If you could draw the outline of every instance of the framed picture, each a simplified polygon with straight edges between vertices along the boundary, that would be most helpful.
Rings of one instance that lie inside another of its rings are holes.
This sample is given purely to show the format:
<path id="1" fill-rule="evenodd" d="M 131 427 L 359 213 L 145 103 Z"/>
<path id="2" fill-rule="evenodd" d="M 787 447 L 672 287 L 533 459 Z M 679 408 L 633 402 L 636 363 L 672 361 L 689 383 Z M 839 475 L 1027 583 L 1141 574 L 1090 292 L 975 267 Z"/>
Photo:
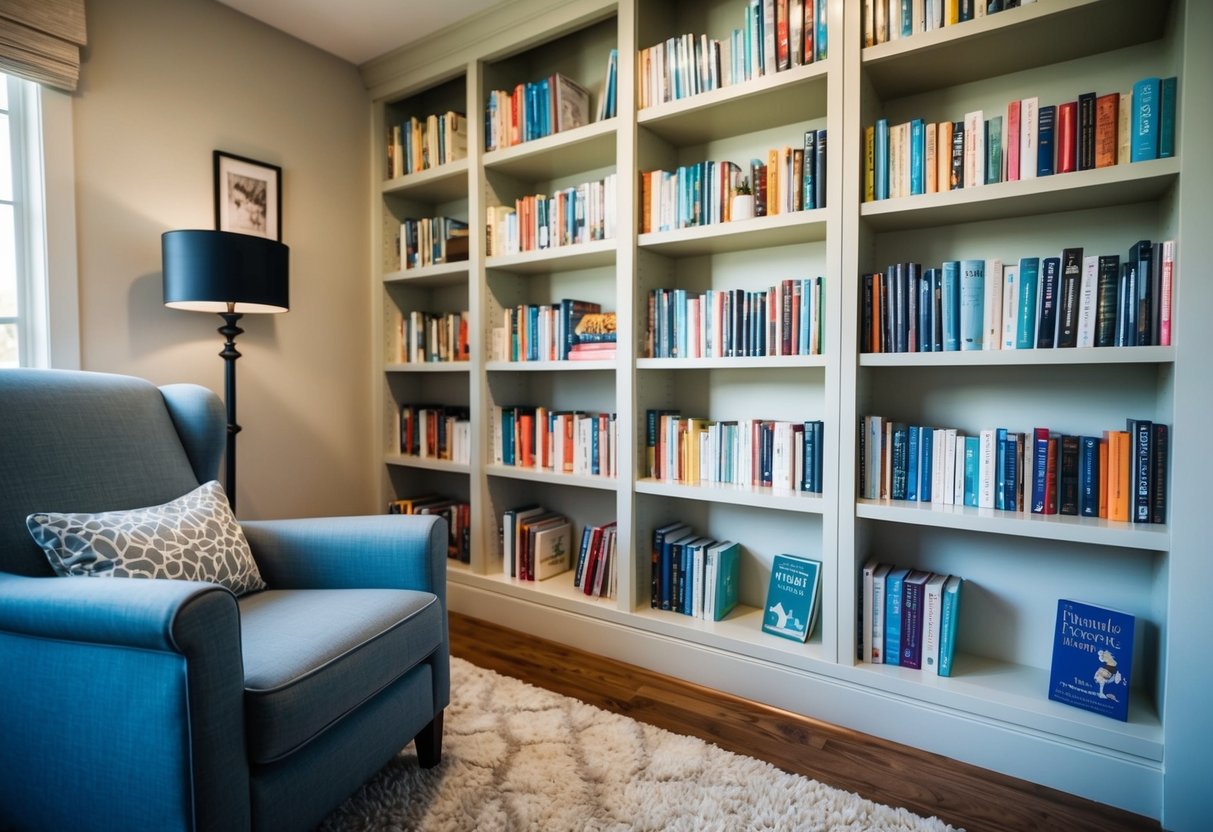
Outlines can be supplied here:
<path id="1" fill-rule="evenodd" d="M 281 167 L 215 150 L 214 155 L 215 229 L 264 237 L 281 241 Z"/>

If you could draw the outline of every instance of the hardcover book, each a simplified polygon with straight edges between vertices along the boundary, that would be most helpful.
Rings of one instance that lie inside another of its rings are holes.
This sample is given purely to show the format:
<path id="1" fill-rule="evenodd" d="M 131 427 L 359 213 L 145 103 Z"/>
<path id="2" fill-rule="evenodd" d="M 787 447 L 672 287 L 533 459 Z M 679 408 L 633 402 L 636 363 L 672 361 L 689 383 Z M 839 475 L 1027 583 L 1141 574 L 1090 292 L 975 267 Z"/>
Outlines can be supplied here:
<path id="1" fill-rule="evenodd" d="M 953 671 L 960 610 L 960 598 L 963 581 L 961 577 L 954 575 L 949 577 L 943 586 L 941 596 L 939 651 L 937 670 L 939 676 L 950 677 Z"/>
<path id="2" fill-rule="evenodd" d="M 762 626 L 763 631 L 778 636 L 803 642 L 807 640 L 811 633 L 817 612 L 821 574 L 821 563 L 815 560 L 781 553 L 774 558 Z"/>
<path id="3" fill-rule="evenodd" d="M 1061 599 L 1058 603 L 1049 688 L 1049 699 L 1127 722 L 1135 623 L 1134 615 L 1076 601 Z"/>
<path id="4" fill-rule="evenodd" d="M 1132 93 L 1130 161 L 1135 162 L 1157 159 L 1159 150 L 1159 103 L 1161 82 L 1158 77 L 1142 79 L 1134 83 Z"/>

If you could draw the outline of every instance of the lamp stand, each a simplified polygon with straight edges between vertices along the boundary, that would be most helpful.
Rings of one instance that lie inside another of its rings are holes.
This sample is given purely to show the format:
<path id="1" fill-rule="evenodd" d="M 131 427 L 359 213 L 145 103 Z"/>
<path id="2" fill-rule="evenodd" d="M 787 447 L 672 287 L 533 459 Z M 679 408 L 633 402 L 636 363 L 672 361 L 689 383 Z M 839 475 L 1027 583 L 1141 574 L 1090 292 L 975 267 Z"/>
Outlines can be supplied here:
<path id="1" fill-rule="evenodd" d="M 224 325 L 218 328 L 218 332 L 226 338 L 224 349 L 218 354 L 225 361 L 225 398 L 227 422 L 226 447 L 225 454 L 226 477 L 225 488 L 230 506 L 234 513 L 236 504 L 236 435 L 241 431 L 241 427 L 236 421 L 236 360 L 242 355 L 235 347 L 235 338 L 245 331 L 237 325 L 243 314 L 234 311 L 234 304 L 228 302 L 228 311 L 218 313 L 224 321 Z"/>

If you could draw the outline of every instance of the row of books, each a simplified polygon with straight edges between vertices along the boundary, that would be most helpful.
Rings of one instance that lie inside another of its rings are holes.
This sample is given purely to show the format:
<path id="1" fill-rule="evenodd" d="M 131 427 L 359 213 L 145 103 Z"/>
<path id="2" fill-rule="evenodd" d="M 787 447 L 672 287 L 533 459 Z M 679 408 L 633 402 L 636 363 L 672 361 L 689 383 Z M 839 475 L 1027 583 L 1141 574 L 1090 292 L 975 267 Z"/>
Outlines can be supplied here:
<path id="1" fill-rule="evenodd" d="M 1038 96 L 1012 100 L 1001 113 L 986 118 L 983 110 L 968 111 L 962 120 L 931 123 L 919 118 L 891 126 L 883 117 L 864 130 L 864 201 L 889 199 L 1086 170 L 1174 156 L 1176 78 L 1145 78 L 1135 83 L 1131 93 L 1082 93 L 1077 100 L 1041 106 Z"/>
<path id="2" fill-rule="evenodd" d="M 925 570 L 907 568 L 872 560 L 864 565 L 862 575 L 861 619 L 859 651 L 861 660 L 869 663 L 894 665 L 931 672 L 946 677 L 953 674 L 961 592 L 965 580 L 958 576 L 932 573 Z"/>
<path id="3" fill-rule="evenodd" d="M 405 270 L 430 266 L 441 263 L 463 261 L 467 260 L 469 255 L 468 245 L 469 229 L 467 221 L 444 216 L 427 218 L 406 218 L 400 224 L 400 248 L 401 266 Z"/>
<path id="4" fill-rule="evenodd" d="M 492 436 L 494 464 L 584 476 L 616 477 L 618 472 L 618 440 L 616 415 L 612 413 L 587 413 L 579 411 L 553 410 L 543 406 L 507 406 L 493 408 Z"/>
<path id="5" fill-rule="evenodd" d="M 682 416 L 678 411 L 649 409 L 646 413 L 646 475 L 658 480 L 688 484 L 731 484 L 749 487 L 767 487 L 780 490 L 821 493 L 823 487 L 824 423 L 818 420 L 799 422 L 753 419 L 718 421 Z"/>
<path id="6" fill-rule="evenodd" d="M 420 515 L 437 515 L 446 519 L 448 532 L 448 558 L 464 563 L 470 563 L 470 503 L 434 494 L 426 494 L 420 496 L 390 500 L 388 504 L 389 514 Z"/>
<path id="7" fill-rule="evenodd" d="M 516 200 L 514 204 L 489 207 L 486 225 L 486 254 L 491 257 L 559 247 L 613 238 L 616 234 L 616 175 L 612 173 L 600 180 L 562 189 L 551 195 L 539 194 L 525 196 Z"/>
<path id="8" fill-rule="evenodd" d="M 733 29 L 727 39 L 721 40 L 691 33 L 676 36 L 638 51 L 639 107 L 643 108 L 688 97 L 826 59 L 828 52 L 826 0 L 748 0 L 743 7 L 744 18 L 742 27 Z"/>
<path id="9" fill-rule="evenodd" d="M 571 567 L 572 523 L 566 516 L 536 504 L 506 510 L 502 515 L 501 536 L 503 564 L 503 574 L 523 580 L 542 581 L 568 571 Z"/>
<path id="10" fill-rule="evenodd" d="M 1036 0 L 863 0 L 862 12 L 863 46 L 868 47 L 980 18 L 1006 10 L 1036 2 Z"/>
<path id="11" fill-rule="evenodd" d="M 427 363 L 469 360 L 468 321 L 469 311 L 442 313 L 434 313 L 415 310 L 401 316 L 401 351 L 398 359 L 403 363 Z"/>
<path id="12" fill-rule="evenodd" d="M 573 586 L 582 590 L 584 595 L 610 598 L 615 596 L 616 587 L 617 543 L 617 524 L 613 521 L 603 525 L 585 525 L 583 531 L 574 569 Z"/>
<path id="13" fill-rule="evenodd" d="M 1025 433 L 1002 428 L 982 429 L 969 434 L 957 429 L 917 426 L 877 416 L 863 416 L 859 426 L 859 496 L 868 499 L 903 500 L 1048 515 L 1069 515 L 1137 523 L 1166 523 L 1168 495 L 1169 426 L 1147 420 L 1127 419 L 1125 430 L 1108 430 L 1099 435 L 1064 435 L 1042 426 Z"/>
<path id="14" fill-rule="evenodd" d="M 688 523 L 672 522 L 655 528 L 652 537 L 650 608 L 671 611 L 710 621 L 718 621 L 726 617 L 738 603 L 741 548 L 739 543 L 728 540 L 718 540 L 696 533 Z"/>
<path id="15" fill-rule="evenodd" d="M 400 429 L 399 434 L 401 454 L 466 464 L 470 463 L 470 449 L 471 433 L 470 412 L 467 407 L 435 404 L 405 404 L 400 407 L 399 414 Z"/>
<path id="16" fill-rule="evenodd" d="M 555 361 L 591 357 L 594 353 L 585 351 L 574 354 L 578 345 L 604 344 L 613 348 L 617 337 L 615 312 L 602 312 L 602 304 L 574 299 L 565 299 L 553 304 L 527 304 L 503 309 L 503 326 L 494 330 L 493 360 L 516 362 Z"/>
<path id="17" fill-rule="evenodd" d="M 467 157 L 467 122 L 465 114 L 451 111 L 440 114 L 431 114 L 422 119 L 411 116 L 400 124 L 391 125 L 388 129 L 387 146 L 387 175 L 389 179 L 426 170 Z"/>
<path id="18" fill-rule="evenodd" d="M 517 84 L 512 90 L 493 90 L 489 93 L 485 116 L 485 151 L 491 151 L 509 147 L 588 124 L 590 116 L 590 93 L 574 80 L 560 73 L 555 73 L 538 81 Z"/>
<path id="19" fill-rule="evenodd" d="M 760 356 L 820 355 L 824 341 L 824 277 L 782 280 L 779 285 L 756 291 L 738 289 L 712 290 L 696 293 L 681 289 L 650 289 L 647 298 L 648 312 L 645 339 L 646 356 L 656 358 L 686 358 Z"/>
<path id="20" fill-rule="evenodd" d="M 918 263 L 892 263 L 884 272 L 862 276 L 860 345 L 863 352 L 911 352 L 1032 349 L 1170 345 L 1172 340 L 1172 304 L 1176 277 L 1174 241 L 1140 240 L 1131 247 L 1122 261 L 1121 255 L 1085 255 L 1082 247 L 1065 248 L 1059 256 L 1020 258 L 1017 263 L 1003 263 L 1000 259 L 944 261 L 941 268 L 925 269 Z"/>

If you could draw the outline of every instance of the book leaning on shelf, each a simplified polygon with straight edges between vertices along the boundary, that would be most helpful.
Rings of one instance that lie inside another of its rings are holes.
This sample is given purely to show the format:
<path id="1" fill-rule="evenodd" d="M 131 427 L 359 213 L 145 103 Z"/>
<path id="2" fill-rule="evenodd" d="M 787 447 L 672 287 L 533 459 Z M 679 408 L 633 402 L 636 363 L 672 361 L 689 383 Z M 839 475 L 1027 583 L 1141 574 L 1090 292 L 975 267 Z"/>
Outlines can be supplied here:
<path id="1" fill-rule="evenodd" d="M 873 559 L 864 565 L 861 576 L 859 659 L 867 663 L 895 665 L 951 677 L 955 659 L 961 589 L 964 582 L 960 577 L 892 565 Z"/>
<path id="2" fill-rule="evenodd" d="M 729 484 L 750 487 L 765 487 L 778 490 L 820 493 L 823 486 L 824 422 L 817 420 L 798 422 L 752 419 L 717 421 L 682 416 L 678 411 L 650 409 L 646 413 L 646 475 L 655 479 L 686 484 Z"/>
<path id="3" fill-rule="evenodd" d="M 788 554 L 781 554 L 774 557 L 763 616 L 762 631 L 801 642 L 807 641 L 810 636 L 818 613 L 821 577 L 821 563 L 816 560 Z"/>
<path id="4" fill-rule="evenodd" d="M 911 262 L 890 264 L 883 272 L 861 275 L 860 343 L 862 352 L 927 352 L 975 350 L 1048 349 L 1129 346 L 1171 346 L 1173 336 L 1172 317 L 1176 276 L 1175 241 L 1152 242 L 1146 238 L 1131 245 L 1124 254 L 1086 254 L 1082 247 L 1067 247 L 1054 256 L 1021 257 L 1012 263 L 996 258 L 943 261 L 941 268 Z"/>
<path id="5" fill-rule="evenodd" d="M 1060 598 L 1054 634 L 1049 690 L 1049 699 L 1127 722 L 1134 643 L 1135 617 L 1121 611 Z"/>
<path id="6" fill-rule="evenodd" d="M 657 527 L 653 533 L 651 588 L 650 604 L 652 608 L 672 611 L 710 621 L 723 620 L 739 602 L 740 544 L 727 540 L 717 540 L 697 534 L 686 523 L 674 522 Z"/>
<path id="7" fill-rule="evenodd" d="M 537 81 L 517 85 L 511 90 L 490 90 L 485 113 L 485 151 L 502 149 L 588 124 L 590 116 L 590 93 L 574 80 L 559 72 Z"/>
<path id="8" fill-rule="evenodd" d="M 684 98 L 826 59 L 828 52 L 826 0 L 749 0 L 742 4 L 743 18 L 725 39 L 712 38 L 705 34 L 684 33 L 638 51 L 639 107 L 643 108 Z"/>
<path id="9" fill-rule="evenodd" d="M 1125 522 L 1159 524 L 1166 523 L 1170 433 L 1167 424 L 1127 418 L 1125 430 L 1107 430 L 1099 435 L 1060 434 L 1044 426 L 1023 432 L 990 427 L 967 434 L 959 429 L 913 425 L 877 416 L 864 416 L 860 418 L 857 468 L 860 498 L 875 500 L 901 500 L 1046 515 L 1067 515 Z"/>
<path id="10" fill-rule="evenodd" d="M 864 129 L 862 186 L 865 201 L 877 201 L 1095 169 L 1174 156 L 1175 117 L 1177 78 L 1150 78 L 1138 80 L 1130 91 L 1082 92 L 1075 99 L 1057 104 L 1041 104 L 1037 95 L 1013 100 L 991 115 L 982 110 L 969 111 L 955 121 L 927 122 L 918 117 L 894 125 L 882 117 Z"/>
<path id="11" fill-rule="evenodd" d="M 393 178 L 412 173 L 416 173 L 465 158 L 467 154 L 467 123 L 466 114 L 448 111 L 442 114 L 432 114 L 422 119 L 411 116 L 400 124 L 393 124 L 388 129 L 387 144 L 387 178 Z"/>
<path id="12" fill-rule="evenodd" d="M 551 511 L 540 505 L 527 505 L 504 511 L 502 518 L 502 543 L 503 573 L 508 576 L 530 581 L 542 581 L 572 569 L 571 532 L 572 527 L 568 518 L 557 512 Z"/>

